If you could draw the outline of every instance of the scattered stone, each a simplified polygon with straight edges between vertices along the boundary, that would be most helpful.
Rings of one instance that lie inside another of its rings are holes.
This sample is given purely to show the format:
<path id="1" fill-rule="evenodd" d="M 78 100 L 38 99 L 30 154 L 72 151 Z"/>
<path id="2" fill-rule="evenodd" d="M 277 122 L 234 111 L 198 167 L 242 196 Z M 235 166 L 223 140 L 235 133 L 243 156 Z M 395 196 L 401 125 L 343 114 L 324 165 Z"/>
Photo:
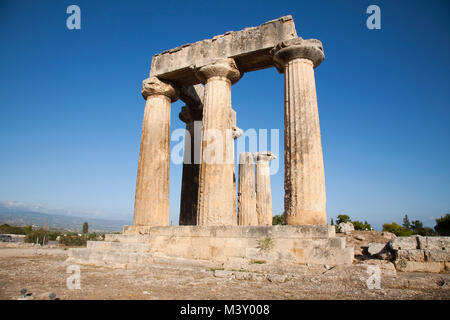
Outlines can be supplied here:
<path id="1" fill-rule="evenodd" d="M 218 278 L 231 278 L 233 275 L 234 274 L 230 271 L 226 270 L 215 270 L 214 272 L 214 276 Z"/>
<path id="2" fill-rule="evenodd" d="M 256 280 L 256 277 L 254 273 L 250 272 L 235 272 L 235 278 L 238 280 Z"/>
<path id="3" fill-rule="evenodd" d="M 34 298 L 32 297 L 32 293 L 27 293 L 27 289 L 23 288 L 22 288 L 20 292 L 22 294 L 16 299 L 19 300 L 33 300 Z"/>
<path id="4" fill-rule="evenodd" d="M 366 260 L 361 263 L 361 265 L 374 265 L 378 266 L 381 270 L 382 274 L 385 275 L 396 276 L 396 274 L 397 274 L 395 265 L 392 262 L 383 260 L 379 260 L 369 259 L 371 260 Z"/>
<path id="5" fill-rule="evenodd" d="M 341 222 L 338 226 L 338 232 L 342 233 L 346 233 L 349 232 L 354 231 L 354 227 L 352 223 L 350 222 Z"/>
<path id="6" fill-rule="evenodd" d="M 223 268 L 230 269 L 244 269 L 248 266 L 249 262 L 249 260 L 244 258 L 234 257 L 229 257 L 225 263 L 223 264 Z"/>
<path id="7" fill-rule="evenodd" d="M 355 247 L 354 251 L 354 255 L 356 256 L 359 255 L 363 255 L 363 249 L 360 247 Z"/>
<path id="8" fill-rule="evenodd" d="M 385 238 L 391 240 L 397 237 L 394 233 L 388 232 L 382 232 L 381 235 Z"/>
<path id="9" fill-rule="evenodd" d="M 353 237 L 357 240 L 361 241 L 365 240 L 365 237 L 358 235 L 353 235 Z"/>
<path id="10" fill-rule="evenodd" d="M 287 280 L 287 276 L 286 275 L 272 274 L 268 274 L 266 278 L 267 278 L 268 281 L 273 282 L 283 283 Z"/>
<path id="11" fill-rule="evenodd" d="M 386 244 L 380 243 L 369 243 L 367 248 L 367 252 L 372 256 L 379 254 L 383 251 L 385 250 L 385 248 Z"/>
<path id="12" fill-rule="evenodd" d="M 369 243 L 368 246 L 362 246 L 363 253 L 367 254 L 368 255 L 372 258 L 384 260 L 391 260 L 394 258 L 394 254 L 386 244 L 378 243 Z"/>

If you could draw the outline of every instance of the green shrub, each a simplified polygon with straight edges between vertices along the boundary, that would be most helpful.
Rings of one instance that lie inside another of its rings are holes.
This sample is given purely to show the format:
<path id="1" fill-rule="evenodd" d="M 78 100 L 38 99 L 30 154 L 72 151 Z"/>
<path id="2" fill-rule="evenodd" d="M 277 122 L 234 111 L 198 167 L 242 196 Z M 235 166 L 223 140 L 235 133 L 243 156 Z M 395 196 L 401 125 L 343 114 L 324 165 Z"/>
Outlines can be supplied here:
<path id="1" fill-rule="evenodd" d="M 430 236 L 435 235 L 435 233 L 433 229 L 428 227 L 424 227 L 422 222 L 418 220 L 414 220 L 416 221 L 411 221 L 410 226 L 410 230 L 415 234 L 423 236 Z"/>
<path id="2" fill-rule="evenodd" d="M 0 225 L 0 233 L 3 234 L 17 234 L 24 235 L 25 233 L 25 231 L 23 227 L 12 226 L 7 224 L 2 224 L 4 225 Z"/>
<path id="3" fill-rule="evenodd" d="M 441 236 L 450 236 L 450 215 L 448 212 L 446 215 L 440 218 L 436 219 L 436 224 L 435 229 L 437 233 Z"/>
<path id="4" fill-rule="evenodd" d="M 281 215 L 277 215 L 273 216 L 273 219 L 272 224 L 275 225 L 284 225 L 286 224 L 286 220 L 285 213 L 284 211 Z"/>
<path id="5" fill-rule="evenodd" d="M 389 223 L 383 224 L 383 231 L 385 231 L 393 233 L 397 236 L 411 236 L 413 233 L 413 231 L 409 229 L 399 225 L 394 222 L 390 224 L 387 224 Z"/>
<path id="6" fill-rule="evenodd" d="M 251 259 L 250 264 L 264 264 L 267 262 L 264 260 L 252 260 Z"/>
<path id="7" fill-rule="evenodd" d="M 68 246 L 85 246 L 86 244 L 86 238 L 81 236 L 70 234 L 66 234 L 68 235 L 64 235 L 60 236 L 59 241 L 59 243 Z"/>
<path id="8" fill-rule="evenodd" d="M 24 231 L 24 234 L 27 234 L 33 231 L 31 224 L 30 226 L 27 226 L 23 227 Z"/>
<path id="9" fill-rule="evenodd" d="M 349 216 L 344 214 L 342 214 L 337 216 L 336 224 L 339 225 L 341 223 L 351 222 Z"/>
<path id="10" fill-rule="evenodd" d="M 274 246 L 274 241 L 273 239 L 269 237 L 265 237 L 265 238 L 258 240 L 258 249 L 260 249 L 262 251 L 267 251 L 271 250 Z"/>
<path id="11" fill-rule="evenodd" d="M 25 237 L 24 241 L 28 243 L 34 243 L 38 242 L 40 244 L 47 244 L 47 243 L 49 239 L 49 232 L 41 228 L 42 229 L 32 231 L 28 233 Z"/>
<path id="12" fill-rule="evenodd" d="M 87 234 L 88 232 L 89 227 L 88 226 L 88 222 L 84 222 L 83 224 L 82 231 L 83 234 Z"/>
<path id="13" fill-rule="evenodd" d="M 355 230 L 370 230 L 372 229 L 370 224 L 366 221 L 363 223 L 359 221 L 351 221 L 351 222 L 353 225 Z"/>

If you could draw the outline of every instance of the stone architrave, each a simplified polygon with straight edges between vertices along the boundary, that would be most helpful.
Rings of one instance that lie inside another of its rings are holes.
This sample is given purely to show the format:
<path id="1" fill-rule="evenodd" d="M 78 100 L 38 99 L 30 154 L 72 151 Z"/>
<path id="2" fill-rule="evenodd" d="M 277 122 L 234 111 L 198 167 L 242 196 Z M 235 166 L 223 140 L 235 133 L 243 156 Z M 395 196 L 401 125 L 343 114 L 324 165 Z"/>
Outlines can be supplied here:
<path id="1" fill-rule="evenodd" d="M 233 210 L 235 190 L 233 193 L 234 152 L 231 128 L 231 85 L 235 83 L 240 79 L 241 75 L 233 59 L 223 59 L 197 69 L 197 77 L 205 84 L 205 91 L 203 111 L 202 150 L 202 161 L 200 165 L 200 172 L 197 217 L 197 225 L 205 226 L 236 225 L 236 209 Z"/>
<path id="2" fill-rule="evenodd" d="M 199 174 L 199 169 L 200 167 L 199 160 L 201 156 L 200 150 L 201 142 L 201 131 L 202 105 L 198 106 L 183 106 L 179 116 L 180 120 L 186 123 L 186 131 L 184 153 L 180 207 L 179 225 L 196 225 L 197 221 L 197 206 L 198 196 Z"/>
<path id="3" fill-rule="evenodd" d="M 136 189 L 133 226 L 169 226 L 169 179 L 170 157 L 170 115 L 171 103 L 178 99 L 178 89 L 168 82 L 162 81 L 155 77 L 151 77 L 143 81 L 142 95 L 146 100 L 141 139 Z"/>
<path id="4" fill-rule="evenodd" d="M 193 43 L 186 44 L 160 53 L 153 56 L 151 65 L 150 76 L 156 76 L 161 79 L 173 81 L 179 84 L 188 85 L 193 85 L 203 81 L 196 76 L 196 69 L 209 65 L 220 59 L 233 58 L 242 73 L 272 67 L 274 63 L 270 52 L 279 42 L 297 38 L 294 21 L 290 15 L 266 22 L 259 26 L 246 28 L 238 31 L 229 31 L 224 34 L 215 36 L 211 39 L 207 39 Z"/>
<path id="5" fill-rule="evenodd" d="M 238 193 L 238 225 L 243 226 L 259 226 L 257 211 L 256 210 L 256 198 L 255 175 L 255 166 L 253 154 L 248 152 L 242 152 L 239 157 L 239 170 Z"/>
<path id="6" fill-rule="evenodd" d="M 271 194 L 270 171 L 269 162 L 277 157 L 273 153 L 269 151 L 264 152 L 257 152 L 253 154 L 253 157 L 256 162 L 256 209 L 258 220 L 258 225 L 264 226 L 268 226 L 272 225 L 272 198 Z"/>
<path id="7" fill-rule="evenodd" d="M 325 59 L 321 41 L 314 39 L 305 40 L 301 38 L 283 41 L 273 49 L 274 62 L 279 71 L 284 72 L 285 84 L 285 129 L 284 133 L 285 145 L 284 157 L 285 161 L 285 208 L 287 224 L 293 225 L 326 224 L 326 205 L 325 182 L 319 118 L 315 84 L 314 69 Z"/>

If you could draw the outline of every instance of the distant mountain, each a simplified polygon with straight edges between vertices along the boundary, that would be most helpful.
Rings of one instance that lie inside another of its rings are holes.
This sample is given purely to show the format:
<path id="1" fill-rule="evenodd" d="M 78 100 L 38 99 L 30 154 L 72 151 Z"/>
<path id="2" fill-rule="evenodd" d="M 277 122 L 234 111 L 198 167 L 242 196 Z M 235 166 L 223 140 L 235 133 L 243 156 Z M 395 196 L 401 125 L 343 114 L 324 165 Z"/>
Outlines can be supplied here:
<path id="1" fill-rule="evenodd" d="M 0 203 L 0 224 L 6 223 L 12 225 L 21 226 L 30 225 L 45 226 L 48 220 L 48 227 L 51 229 L 57 229 L 78 232 L 82 231 L 82 226 L 84 222 L 88 222 L 90 232 L 113 232 L 122 231 L 123 225 L 130 225 L 132 221 L 110 219 L 82 217 L 44 213 L 31 210 L 27 210 L 19 207 L 11 207 Z"/>

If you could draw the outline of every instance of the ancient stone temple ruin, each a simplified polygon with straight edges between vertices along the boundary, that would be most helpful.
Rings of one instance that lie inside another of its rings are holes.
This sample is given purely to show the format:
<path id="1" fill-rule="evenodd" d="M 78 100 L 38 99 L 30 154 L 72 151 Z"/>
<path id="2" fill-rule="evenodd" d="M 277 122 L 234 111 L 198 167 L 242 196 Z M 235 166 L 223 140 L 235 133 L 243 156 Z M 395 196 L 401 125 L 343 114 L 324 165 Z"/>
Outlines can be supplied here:
<path id="1" fill-rule="evenodd" d="M 324 171 L 314 70 L 325 58 L 320 40 L 298 38 L 292 16 L 285 16 L 258 26 L 224 34 L 205 40 L 180 46 L 153 56 L 149 78 L 143 81 L 142 95 L 146 101 L 143 122 L 136 188 L 133 226 L 124 226 L 123 234 L 108 234 L 103 242 L 88 242 L 87 249 L 71 249 L 69 260 L 84 263 L 115 265 L 126 265 L 136 263 L 150 263 L 163 259 L 183 259 L 214 264 L 225 264 L 239 261 L 240 265 L 256 260 L 269 264 L 352 264 L 354 248 L 345 248 L 345 238 L 336 238 L 334 226 L 327 226 Z M 257 154 L 244 153 L 239 156 L 239 171 L 236 179 L 235 166 L 234 141 L 243 132 L 237 127 L 236 114 L 231 105 L 232 88 L 246 73 L 274 66 L 284 77 L 285 94 L 284 103 L 284 172 L 286 225 L 272 226 L 272 200 L 269 163 L 276 156 L 269 151 L 261 150 Z M 179 99 L 184 102 L 179 117 L 186 125 L 179 226 L 169 226 L 170 113 L 172 103 Z M 236 180 L 239 186 L 236 194 Z"/>

